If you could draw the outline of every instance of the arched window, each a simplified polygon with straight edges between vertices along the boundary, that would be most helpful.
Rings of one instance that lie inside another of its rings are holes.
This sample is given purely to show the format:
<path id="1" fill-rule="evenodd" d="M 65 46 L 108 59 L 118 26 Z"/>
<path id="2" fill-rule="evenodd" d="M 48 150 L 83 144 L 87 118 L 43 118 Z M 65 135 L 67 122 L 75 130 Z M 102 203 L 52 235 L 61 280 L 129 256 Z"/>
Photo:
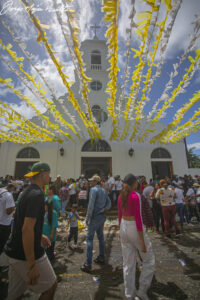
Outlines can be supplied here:
<path id="1" fill-rule="evenodd" d="M 89 140 L 83 145 L 82 150 L 82 152 L 110 152 L 112 151 L 110 146 L 106 141 L 102 140 L 92 141 L 93 140 Z"/>
<path id="2" fill-rule="evenodd" d="M 28 147 L 23 149 L 18 153 L 17 158 L 40 158 L 39 152 L 35 149 L 31 147 Z"/>
<path id="3" fill-rule="evenodd" d="M 103 109 L 100 109 L 102 108 L 98 105 L 94 105 L 92 108 L 92 112 L 95 119 L 98 125 L 99 124 L 100 124 L 106 121 L 107 121 L 108 117 L 106 111 L 105 113 Z"/>
<path id="4" fill-rule="evenodd" d="M 91 57 L 91 65 L 95 64 L 96 65 L 101 65 L 101 55 L 100 51 L 96 50 L 94 50 L 93 52 L 92 50 Z"/>
<path id="5" fill-rule="evenodd" d="M 155 148 L 151 154 L 151 158 L 153 159 L 157 158 L 155 159 L 159 158 L 157 159 L 166 158 L 171 158 L 171 155 L 170 154 L 166 149 L 162 148 L 156 148 L 156 150 Z"/>

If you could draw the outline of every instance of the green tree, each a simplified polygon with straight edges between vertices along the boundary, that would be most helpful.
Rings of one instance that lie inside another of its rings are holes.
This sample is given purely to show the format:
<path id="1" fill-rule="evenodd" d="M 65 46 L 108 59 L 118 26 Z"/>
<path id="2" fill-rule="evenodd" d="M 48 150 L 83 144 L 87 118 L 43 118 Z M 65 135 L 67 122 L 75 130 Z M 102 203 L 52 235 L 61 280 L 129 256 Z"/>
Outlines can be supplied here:
<path id="1" fill-rule="evenodd" d="M 200 168 L 200 156 L 194 153 L 195 147 L 193 147 L 188 150 L 188 155 L 189 167 L 192 168 Z"/>

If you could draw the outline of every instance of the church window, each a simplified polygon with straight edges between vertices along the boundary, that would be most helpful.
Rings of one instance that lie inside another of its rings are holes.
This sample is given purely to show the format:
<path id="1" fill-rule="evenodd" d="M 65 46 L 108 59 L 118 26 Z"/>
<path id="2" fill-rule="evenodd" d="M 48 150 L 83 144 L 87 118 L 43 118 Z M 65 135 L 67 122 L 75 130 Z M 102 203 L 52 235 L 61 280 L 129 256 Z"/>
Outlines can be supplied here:
<path id="1" fill-rule="evenodd" d="M 110 152 L 112 151 L 110 145 L 104 140 L 97 140 L 95 141 L 89 140 L 83 145 L 82 150 L 82 152 Z"/>
<path id="2" fill-rule="evenodd" d="M 91 89 L 95 91 L 101 90 L 102 88 L 102 83 L 99 81 L 92 81 L 90 84 Z"/>
<path id="3" fill-rule="evenodd" d="M 92 51 L 91 56 L 91 64 L 97 64 L 101 65 L 101 55 L 100 51 L 96 50 L 94 51 Z"/>
<path id="4" fill-rule="evenodd" d="M 151 157 L 152 159 L 157 158 L 171 158 L 171 155 L 170 154 L 166 149 L 162 148 L 157 148 L 155 149 L 154 149 L 151 155 Z"/>
<path id="5" fill-rule="evenodd" d="M 92 51 L 91 56 L 91 70 L 93 70 L 97 71 L 101 70 L 101 55 L 100 51 L 96 50 L 94 51 Z"/>
<path id="6" fill-rule="evenodd" d="M 39 152 L 35 149 L 31 147 L 28 147 L 23 149 L 18 153 L 17 158 L 40 158 Z"/>
<path id="7" fill-rule="evenodd" d="M 92 112 L 95 119 L 96 123 L 100 125 L 101 123 L 105 122 L 108 118 L 107 113 L 98 105 L 94 105 L 92 108 Z"/>

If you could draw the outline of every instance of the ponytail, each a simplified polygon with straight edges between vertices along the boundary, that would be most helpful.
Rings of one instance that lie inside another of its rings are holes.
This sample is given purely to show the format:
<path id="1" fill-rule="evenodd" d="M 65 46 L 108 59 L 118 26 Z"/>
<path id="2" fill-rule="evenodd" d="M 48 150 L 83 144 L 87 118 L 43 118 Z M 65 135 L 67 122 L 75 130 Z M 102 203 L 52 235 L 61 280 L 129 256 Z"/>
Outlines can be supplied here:
<path id="1" fill-rule="evenodd" d="M 129 195 L 131 191 L 131 186 L 130 186 L 127 184 L 123 184 L 123 187 L 120 194 L 122 202 L 122 207 L 124 211 L 128 206 L 128 202 L 127 200 Z"/>
<path id="2" fill-rule="evenodd" d="M 53 211 L 53 205 L 52 201 L 48 201 L 47 204 L 48 209 L 48 213 L 47 218 L 48 216 L 48 222 L 50 226 L 52 225 L 52 221 Z"/>

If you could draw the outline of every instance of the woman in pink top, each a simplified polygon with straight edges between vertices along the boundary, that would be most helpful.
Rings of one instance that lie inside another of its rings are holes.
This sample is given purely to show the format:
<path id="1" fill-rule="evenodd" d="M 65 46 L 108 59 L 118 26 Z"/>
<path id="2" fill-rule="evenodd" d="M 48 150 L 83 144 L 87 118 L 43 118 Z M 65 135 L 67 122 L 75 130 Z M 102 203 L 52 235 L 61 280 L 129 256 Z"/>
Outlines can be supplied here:
<path id="1" fill-rule="evenodd" d="M 122 250 L 123 262 L 123 268 L 125 291 L 125 295 L 127 299 L 132 299 L 136 296 L 135 281 L 136 259 L 139 252 L 142 262 L 142 270 L 140 275 L 139 284 L 139 289 L 137 293 L 137 299 L 148 300 L 147 291 L 150 287 L 153 276 L 154 270 L 155 260 L 152 248 L 151 243 L 145 231 L 143 233 L 143 224 L 141 214 L 141 202 L 140 195 L 134 191 L 137 189 L 137 178 L 132 174 L 128 174 L 124 179 L 124 183 L 123 188 L 119 197 L 118 198 L 118 214 L 120 229 L 120 237 Z"/>

